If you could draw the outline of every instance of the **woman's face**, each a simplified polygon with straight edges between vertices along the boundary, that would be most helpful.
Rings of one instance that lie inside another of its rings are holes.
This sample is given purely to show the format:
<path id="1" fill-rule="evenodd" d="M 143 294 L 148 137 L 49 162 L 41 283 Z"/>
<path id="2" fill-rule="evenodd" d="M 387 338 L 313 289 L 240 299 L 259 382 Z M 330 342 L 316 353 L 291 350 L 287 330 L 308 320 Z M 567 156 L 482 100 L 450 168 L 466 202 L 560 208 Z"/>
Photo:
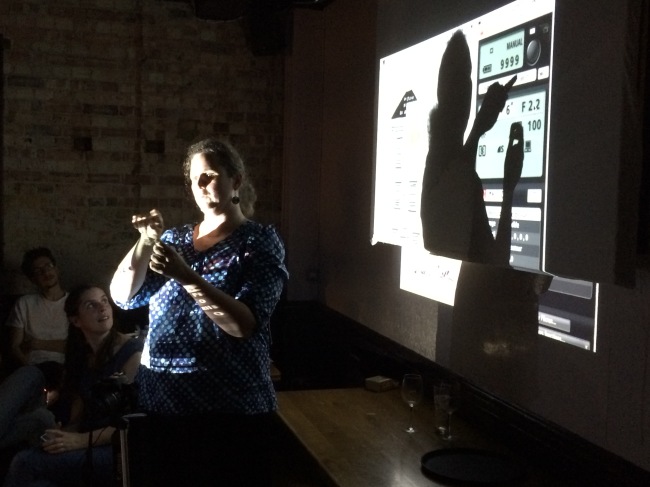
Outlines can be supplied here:
<path id="1" fill-rule="evenodd" d="M 113 325 L 113 311 L 109 299 L 105 293 L 101 288 L 91 288 L 82 293 L 79 304 L 76 316 L 71 317 L 70 321 L 73 325 L 78 327 L 86 335 L 103 335 L 110 331 Z"/>
<path id="2" fill-rule="evenodd" d="M 214 213 L 221 214 L 225 212 L 232 203 L 233 190 L 239 186 L 239 178 L 234 178 L 230 177 L 225 169 L 221 165 L 210 164 L 203 154 L 195 154 L 192 158 L 190 164 L 190 177 L 192 192 L 197 205 L 203 213 Z"/>

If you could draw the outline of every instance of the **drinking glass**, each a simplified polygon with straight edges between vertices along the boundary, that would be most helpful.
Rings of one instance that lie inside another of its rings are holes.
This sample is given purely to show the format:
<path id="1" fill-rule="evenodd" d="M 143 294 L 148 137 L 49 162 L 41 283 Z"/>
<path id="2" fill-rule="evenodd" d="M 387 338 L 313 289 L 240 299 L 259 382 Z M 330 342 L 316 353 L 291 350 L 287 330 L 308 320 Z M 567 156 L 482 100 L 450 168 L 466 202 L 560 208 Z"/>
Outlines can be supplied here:
<path id="1" fill-rule="evenodd" d="M 453 413 L 458 409 L 459 403 L 459 385 L 446 382 L 442 382 L 434 386 L 434 403 L 436 411 L 436 417 L 440 418 L 441 415 L 445 416 L 437 427 L 437 431 L 443 440 L 452 440 L 451 427 L 451 418 Z"/>
<path id="2" fill-rule="evenodd" d="M 414 433 L 416 430 L 413 425 L 413 414 L 414 406 L 422 400 L 423 392 L 423 380 L 421 375 L 417 374 L 405 374 L 402 381 L 401 388 L 401 394 L 404 401 L 408 404 L 410 413 L 409 414 L 409 426 L 406 430 L 407 433 Z"/>

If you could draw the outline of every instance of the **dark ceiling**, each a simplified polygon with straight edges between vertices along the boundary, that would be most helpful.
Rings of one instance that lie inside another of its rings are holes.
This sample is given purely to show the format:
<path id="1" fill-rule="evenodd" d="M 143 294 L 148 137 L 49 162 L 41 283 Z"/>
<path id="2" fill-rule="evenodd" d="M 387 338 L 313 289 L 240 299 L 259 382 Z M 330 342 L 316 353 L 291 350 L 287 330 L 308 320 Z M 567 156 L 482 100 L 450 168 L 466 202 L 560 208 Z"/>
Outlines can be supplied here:
<path id="1" fill-rule="evenodd" d="M 222 21 L 239 19 L 248 15 L 272 15 L 276 13 L 290 10 L 293 8 L 302 8 L 321 9 L 333 1 L 331 0 L 192 0 L 197 17 L 208 20 L 218 20 Z"/>
<path id="2" fill-rule="evenodd" d="M 334 0 L 190 0 L 197 18 L 216 21 L 241 21 L 247 35 L 251 51 L 256 55 L 276 54 L 285 50 L 291 46 L 291 24 L 289 20 L 291 11 L 297 8 L 322 10 Z"/>

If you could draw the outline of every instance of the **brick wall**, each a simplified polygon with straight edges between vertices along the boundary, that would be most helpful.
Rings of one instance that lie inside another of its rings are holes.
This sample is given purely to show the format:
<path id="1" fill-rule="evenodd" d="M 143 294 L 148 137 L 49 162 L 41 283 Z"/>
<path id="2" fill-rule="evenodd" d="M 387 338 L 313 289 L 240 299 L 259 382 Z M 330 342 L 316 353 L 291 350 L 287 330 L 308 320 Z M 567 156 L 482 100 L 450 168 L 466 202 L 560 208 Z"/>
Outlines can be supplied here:
<path id="1" fill-rule="evenodd" d="M 138 235 L 129 225 L 132 213 L 156 207 L 162 211 L 169 226 L 197 218 L 194 207 L 184 194 L 180 165 L 184 149 L 193 141 L 212 135 L 228 136 L 244 155 L 258 193 L 256 220 L 280 224 L 283 88 L 283 55 L 254 56 L 248 46 L 242 25 L 237 21 L 219 22 L 197 19 L 189 1 L 132 0 L 3 0 L 0 4 L 0 35 L 4 40 L 4 162 L 2 195 L 4 210 L 2 221 L 4 235 L 2 287 L 9 292 L 25 292 L 25 281 L 17 270 L 24 250 L 41 244 L 50 247 L 59 258 L 67 286 L 86 280 L 107 284 L 116 265 Z"/>

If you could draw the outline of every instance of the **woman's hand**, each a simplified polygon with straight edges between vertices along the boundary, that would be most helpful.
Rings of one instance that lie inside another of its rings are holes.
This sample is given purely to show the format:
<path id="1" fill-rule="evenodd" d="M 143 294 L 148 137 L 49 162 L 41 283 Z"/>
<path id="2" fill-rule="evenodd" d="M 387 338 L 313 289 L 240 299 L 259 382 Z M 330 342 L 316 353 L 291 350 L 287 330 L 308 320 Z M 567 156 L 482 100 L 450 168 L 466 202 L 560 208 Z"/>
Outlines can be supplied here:
<path id="1" fill-rule="evenodd" d="M 509 82 L 504 85 L 496 82 L 489 86 L 466 142 L 464 146 L 465 152 L 471 156 L 471 167 L 475 168 L 476 159 L 476 155 L 479 139 L 494 126 L 500 113 L 503 109 L 508 98 L 508 92 L 516 80 L 516 75 Z"/>
<path id="2" fill-rule="evenodd" d="M 162 215 L 158 210 L 153 209 L 147 214 L 137 214 L 132 216 L 132 224 L 140 233 L 142 238 L 152 241 L 158 239 L 162 234 L 164 230 L 164 223 Z"/>
<path id="3" fill-rule="evenodd" d="M 43 441 L 42 446 L 43 450 L 51 454 L 57 454 L 69 451 L 81 449 L 86 447 L 88 443 L 88 437 L 89 433 L 81 433 L 64 431 L 59 429 L 47 429 L 42 437 Z"/>
<path id="4" fill-rule="evenodd" d="M 485 133 L 493 127 L 500 113 L 503 109 L 508 98 L 508 93 L 509 87 L 500 84 L 496 82 L 489 86 L 485 97 L 474 122 L 474 127 L 479 136 Z"/>
<path id="5" fill-rule="evenodd" d="M 124 303 L 134 297 L 144 282 L 152 253 L 153 245 L 160 237 L 164 230 L 164 223 L 162 215 L 158 210 L 153 209 L 147 214 L 137 214 L 132 216 L 132 225 L 140 232 L 140 238 L 122 260 L 113 276 L 110 286 L 110 293 L 114 301 Z"/>
<path id="6" fill-rule="evenodd" d="M 504 164 L 504 179 L 503 186 L 504 192 L 513 192 L 521 176 L 523 166 L 524 152 L 523 127 L 520 122 L 516 122 L 511 125 L 510 137 L 505 159 Z"/>
<path id="7" fill-rule="evenodd" d="M 190 268 L 174 248 L 157 240 L 153 248 L 153 253 L 149 265 L 150 269 L 165 276 L 176 280 L 183 285 L 190 283 L 194 271 Z"/>

